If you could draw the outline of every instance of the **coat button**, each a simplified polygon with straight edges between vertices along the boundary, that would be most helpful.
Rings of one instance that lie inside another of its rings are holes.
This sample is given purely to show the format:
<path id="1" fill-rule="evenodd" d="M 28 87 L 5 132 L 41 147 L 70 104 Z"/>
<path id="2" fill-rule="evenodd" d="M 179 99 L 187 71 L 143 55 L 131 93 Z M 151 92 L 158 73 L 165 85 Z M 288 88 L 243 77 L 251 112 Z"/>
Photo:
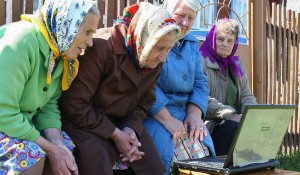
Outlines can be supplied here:
<path id="1" fill-rule="evenodd" d="M 132 96 L 132 94 L 133 93 L 129 92 L 128 91 L 127 96 Z"/>
<path id="2" fill-rule="evenodd" d="M 182 78 L 183 78 L 184 81 L 187 81 L 188 77 L 185 73 Z"/>
<path id="3" fill-rule="evenodd" d="M 39 106 L 36 110 L 36 111 L 40 111 L 40 107 Z"/>
<path id="4" fill-rule="evenodd" d="M 49 89 L 47 87 L 43 87 L 43 91 L 47 91 Z"/>

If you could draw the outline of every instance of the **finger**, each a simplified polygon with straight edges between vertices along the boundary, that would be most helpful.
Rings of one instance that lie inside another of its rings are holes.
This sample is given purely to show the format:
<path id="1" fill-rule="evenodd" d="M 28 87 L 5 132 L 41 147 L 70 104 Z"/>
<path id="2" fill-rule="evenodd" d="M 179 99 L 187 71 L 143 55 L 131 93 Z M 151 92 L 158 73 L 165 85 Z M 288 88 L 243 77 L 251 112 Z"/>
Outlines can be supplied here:
<path id="1" fill-rule="evenodd" d="M 63 171 L 62 175 L 71 175 L 71 171 L 69 169 L 65 168 L 63 168 L 62 173 Z"/>
<path id="2" fill-rule="evenodd" d="M 137 139 L 134 141 L 130 141 L 131 144 L 136 146 L 139 147 L 142 145 Z"/>
<path id="3" fill-rule="evenodd" d="M 72 171 L 78 171 L 78 169 L 75 159 L 73 155 L 69 155 L 69 157 L 71 161 L 70 162 L 72 163 L 72 167 L 69 169 Z"/>
<path id="4" fill-rule="evenodd" d="M 131 144 L 136 146 L 139 147 L 141 146 L 141 144 L 138 140 L 135 134 L 131 134 L 133 135 L 130 135 L 130 140 L 129 140 Z"/>
<path id="5" fill-rule="evenodd" d="M 173 139 L 172 137 L 173 141 L 175 141 L 179 138 L 180 134 L 180 132 L 174 132 L 173 136 L 172 134 Z"/>
<path id="6" fill-rule="evenodd" d="M 134 156 L 130 158 L 129 162 L 134 162 L 132 161 L 138 160 L 142 158 L 141 156 Z"/>
<path id="7" fill-rule="evenodd" d="M 73 166 L 74 164 L 74 169 L 70 171 L 74 172 L 71 174 L 76 175 L 78 175 L 78 168 L 76 163 L 74 159 Z"/>
<path id="8" fill-rule="evenodd" d="M 133 155 L 140 156 L 144 156 L 146 154 L 143 152 L 138 150 L 134 153 L 133 154 Z"/>
<path id="9" fill-rule="evenodd" d="M 137 150 L 139 149 L 137 147 L 133 145 L 130 151 L 129 152 L 130 155 L 136 151 Z"/>
<path id="10" fill-rule="evenodd" d="M 131 159 L 128 157 L 123 157 L 121 160 L 124 162 L 129 161 Z"/>
<path id="11" fill-rule="evenodd" d="M 190 137 L 195 139 L 194 140 L 194 141 L 198 140 L 200 135 L 202 134 L 201 131 L 203 130 L 196 130 L 194 133 L 194 137 Z M 200 139 L 202 142 L 201 138 Z"/>
<path id="12" fill-rule="evenodd" d="M 204 135 L 206 138 L 207 134 L 207 130 L 205 125 L 204 127 Z"/>
<path id="13" fill-rule="evenodd" d="M 200 130 L 199 135 L 200 139 L 199 137 L 200 141 L 204 141 L 203 140 L 204 137 L 203 137 L 205 130 L 205 128 L 201 127 L 200 128 L 199 132 Z"/>
<path id="14" fill-rule="evenodd" d="M 196 129 L 196 127 L 197 126 L 194 125 L 190 126 L 189 138 L 194 138 L 192 137 L 196 134 L 194 134 Z"/>
<path id="15" fill-rule="evenodd" d="M 130 134 L 130 139 L 135 140 L 137 139 L 135 133 L 133 132 L 131 133 Z"/>
<path id="16" fill-rule="evenodd" d="M 73 171 L 72 175 L 80 175 L 78 173 L 78 169 L 74 170 L 76 171 Z"/>
<path id="17" fill-rule="evenodd" d="M 188 125 L 186 121 L 184 121 L 184 128 L 187 133 L 188 130 Z"/>
<path id="18" fill-rule="evenodd" d="M 77 166 L 74 158 L 70 151 L 69 150 L 65 152 L 67 152 L 67 155 L 65 159 L 66 164 L 69 170 L 74 171 L 77 169 Z"/>

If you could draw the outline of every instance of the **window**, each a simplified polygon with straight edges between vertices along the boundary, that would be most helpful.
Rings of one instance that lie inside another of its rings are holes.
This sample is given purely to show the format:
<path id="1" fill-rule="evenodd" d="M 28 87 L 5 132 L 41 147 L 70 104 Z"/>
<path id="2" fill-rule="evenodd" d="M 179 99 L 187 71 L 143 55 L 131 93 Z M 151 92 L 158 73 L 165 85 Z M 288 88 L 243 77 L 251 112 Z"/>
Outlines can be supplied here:
<path id="1" fill-rule="evenodd" d="M 191 31 L 200 40 L 205 40 L 205 37 L 207 33 L 211 27 L 214 23 L 217 17 L 218 4 L 218 0 L 200 0 L 201 2 L 202 7 L 199 11 L 194 25 Z M 247 38 L 245 34 L 245 33 L 247 29 L 247 14 L 248 16 L 247 7 L 247 0 L 231 0 L 231 3 L 229 4 L 230 12 L 230 18 L 234 19 L 239 22 L 240 29 L 239 42 L 243 43 L 247 43 Z M 219 4 L 219 5 L 223 3 L 223 1 Z"/>

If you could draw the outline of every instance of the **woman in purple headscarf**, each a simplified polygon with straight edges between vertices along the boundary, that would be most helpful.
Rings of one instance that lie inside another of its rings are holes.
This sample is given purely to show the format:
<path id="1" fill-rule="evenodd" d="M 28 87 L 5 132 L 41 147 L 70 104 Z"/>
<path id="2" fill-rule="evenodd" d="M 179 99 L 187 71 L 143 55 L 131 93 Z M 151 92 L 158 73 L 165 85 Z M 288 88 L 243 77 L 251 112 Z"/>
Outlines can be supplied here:
<path id="1" fill-rule="evenodd" d="M 212 134 L 212 137 L 217 155 L 226 155 L 228 151 L 240 120 L 241 119 L 244 106 L 250 104 L 257 104 L 256 99 L 252 93 L 249 85 L 246 71 L 241 59 L 234 55 L 238 47 L 238 38 L 239 28 L 237 22 L 231 19 L 219 19 L 208 33 L 205 40 L 200 48 L 200 52 L 203 60 L 204 71 L 207 75 L 210 89 L 208 110 L 206 116 L 206 125 Z"/>

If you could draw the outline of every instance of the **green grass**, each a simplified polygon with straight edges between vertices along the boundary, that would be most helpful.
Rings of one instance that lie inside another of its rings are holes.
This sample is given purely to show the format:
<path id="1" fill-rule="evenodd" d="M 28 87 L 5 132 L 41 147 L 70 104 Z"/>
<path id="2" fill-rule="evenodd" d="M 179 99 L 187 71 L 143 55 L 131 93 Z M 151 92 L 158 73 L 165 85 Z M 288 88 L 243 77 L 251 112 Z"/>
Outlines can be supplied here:
<path id="1" fill-rule="evenodd" d="M 278 155 L 277 158 L 280 162 L 280 165 L 279 165 L 275 168 L 287 170 L 300 172 L 300 152 L 299 150 L 290 155 L 286 156 L 285 156 L 281 154 Z"/>
<path id="2" fill-rule="evenodd" d="M 292 154 L 287 156 L 285 156 L 281 154 L 278 155 L 277 158 L 280 162 L 280 165 L 276 166 L 277 169 L 281 169 L 286 170 L 300 172 L 300 149 Z M 177 168 L 173 166 L 171 171 L 170 175 L 177 175 L 179 174 Z"/>

